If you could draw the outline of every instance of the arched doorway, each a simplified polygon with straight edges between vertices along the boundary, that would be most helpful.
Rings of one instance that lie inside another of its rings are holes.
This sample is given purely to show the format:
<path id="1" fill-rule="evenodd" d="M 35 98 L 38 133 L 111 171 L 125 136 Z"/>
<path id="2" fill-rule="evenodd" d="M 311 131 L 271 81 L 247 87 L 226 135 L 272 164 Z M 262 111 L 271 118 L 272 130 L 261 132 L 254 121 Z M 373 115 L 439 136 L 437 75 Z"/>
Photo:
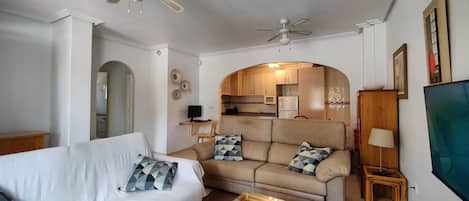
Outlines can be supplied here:
<path id="1" fill-rule="evenodd" d="M 274 118 L 327 120 L 338 121 L 342 121 L 347 125 L 348 144 L 352 144 L 350 129 L 351 125 L 350 91 L 349 80 L 345 74 L 336 68 L 308 62 L 277 62 L 256 65 L 239 70 L 227 76 L 222 82 L 220 86 L 220 107 L 221 115 L 231 115 L 269 117 Z"/>
<path id="2" fill-rule="evenodd" d="M 103 138 L 120 135 L 133 132 L 134 112 L 134 75 L 127 65 L 118 61 L 111 61 L 102 65 L 97 72 L 96 87 L 96 138 Z"/>

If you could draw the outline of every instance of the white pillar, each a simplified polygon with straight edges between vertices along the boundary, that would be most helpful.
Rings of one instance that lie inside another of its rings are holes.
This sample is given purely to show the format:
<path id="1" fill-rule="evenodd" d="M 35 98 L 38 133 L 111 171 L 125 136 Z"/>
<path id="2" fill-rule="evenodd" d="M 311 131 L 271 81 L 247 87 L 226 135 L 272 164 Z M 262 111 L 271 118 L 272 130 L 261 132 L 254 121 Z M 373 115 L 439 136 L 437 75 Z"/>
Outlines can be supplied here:
<path id="1" fill-rule="evenodd" d="M 93 24 L 101 23 L 100 21 L 90 17 L 73 13 L 68 10 L 63 10 L 58 13 L 57 18 L 53 20 L 52 42 L 53 41 L 52 106 L 51 145 L 58 146 L 68 145 L 80 142 L 85 142 L 90 140 L 90 123 L 91 100 L 92 38 L 92 34 Z"/>
<path id="2" fill-rule="evenodd" d="M 150 70 L 150 77 L 151 89 L 155 92 L 153 97 L 148 97 L 156 103 L 156 107 L 154 107 L 151 113 L 151 117 L 153 118 L 154 125 L 153 130 L 153 136 L 149 141 L 152 146 L 152 150 L 161 153 L 167 153 L 168 125 L 168 102 L 169 94 L 168 90 L 169 78 L 169 48 L 165 45 L 160 45 L 152 48 L 152 62 Z"/>
<path id="3" fill-rule="evenodd" d="M 363 33 L 363 58 L 362 81 L 362 86 L 376 86 L 380 85 L 384 86 L 388 86 L 387 73 L 388 72 L 387 67 L 386 59 L 388 54 L 386 50 L 386 28 L 385 23 L 378 20 L 370 20 L 365 23 L 357 24 L 362 29 Z"/>

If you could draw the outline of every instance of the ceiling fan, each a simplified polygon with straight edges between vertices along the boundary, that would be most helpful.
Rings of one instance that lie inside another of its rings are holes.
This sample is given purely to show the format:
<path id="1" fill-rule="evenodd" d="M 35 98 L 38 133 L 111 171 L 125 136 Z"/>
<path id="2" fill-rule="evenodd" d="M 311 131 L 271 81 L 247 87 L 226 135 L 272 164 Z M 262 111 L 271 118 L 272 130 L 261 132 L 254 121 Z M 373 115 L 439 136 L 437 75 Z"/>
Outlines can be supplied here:
<path id="1" fill-rule="evenodd" d="M 173 0 L 160 0 L 160 1 L 172 10 L 177 13 L 184 11 L 184 7 L 177 2 Z M 143 1 L 145 0 L 128 0 L 129 4 L 129 13 L 130 11 L 130 3 L 133 2 L 138 3 L 140 6 L 140 12 L 143 12 Z M 116 4 L 120 2 L 120 0 L 107 0 L 107 2 Z"/>
<path id="2" fill-rule="evenodd" d="M 256 29 L 256 31 L 258 31 L 277 32 L 274 36 L 267 40 L 267 42 L 271 42 L 279 37 L 281 37 L 279 41 L 281 45 L 287 45 L 289 44 L 291 40 L 288 36 L 288 34 L 309 35 L 313 34 L 312 33 L 311 31 L 303 30 L 297 30 L 296 28 L 300 25 L 306 23 L 310 21 L 308 18 L 302 18 L 293 23 L 290 23 L 288 19 L 284 18 L 280 19 L 281 28 L 277 30 L 272 29 L 260 28 Z"/>

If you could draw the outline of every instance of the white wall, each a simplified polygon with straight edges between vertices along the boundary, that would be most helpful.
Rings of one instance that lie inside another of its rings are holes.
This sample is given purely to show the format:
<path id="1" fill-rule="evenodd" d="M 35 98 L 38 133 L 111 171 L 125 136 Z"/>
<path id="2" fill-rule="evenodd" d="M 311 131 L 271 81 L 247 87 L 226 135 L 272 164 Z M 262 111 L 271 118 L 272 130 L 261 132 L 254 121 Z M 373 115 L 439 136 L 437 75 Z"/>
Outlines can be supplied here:
<path id="1" fill-rule="evenodd" d="M 199 61 L 198 57 L 178 51 L 173 49 L 169 49 L 169 73 L 174 69 L 178 69 L 183 76 L 183 80 L 188 80 L 191 84 L 192 91 L 183 92 L 182 97 L 178 100 L 173 100 L 171 94 L 174 89 L 180 88 L 180 86 L 172 83 L 168 78 L 170 76 L 166 76 L 166 80 L 169 82 L 168 89 L 168 101 L 167 144 L 167 152 L 169 153 L 187 148 L 196 143 L 196 138 L 188 135 L 188 128 L 185 126 L 180 126 L 179 123 L 188 120 L 187 115 L 187 106 L 190 105 L 197 104 L 199 91 L 198 81 L 199 67 Z"/>
<path id="2" fill-rule="evenodd" d="M 336 68 L 345 74 L 349 80 L 350 84 L 351 104 L 351 122 L 356 122 L 356 103 L 357 99 L 355 95 L 358 89 L 361 88 L 363 71 L 363 35 L 355 33 L 347 33 L 343 34 L 327 36 L 314 39 L 305 40 L 294 43 L 289 46 L 274 46 L 256 47 L 224 52 L 201 56 L 201 62 L 199 78 L 200 86 L 199 100 L 204 108 L 204 118 L 217 119 L 220 113 L 219 108 L 219 88 L 223 79 L 232 72 L 251 66 L 263 63 L 276 62 L 299 61 L 317 63 Z"/>
<path id="3" fill-rule="evenodd" d="M 141 48 L 128 45 L 113 40 L 95 37 L 93 39 L 93 55 L 92 86 L 92 110 L 91 114 L 92 130 L 92 136 L 95 132 L 95 94 L 97 70 L 104 64 L 110 61 L 118 61 L 123 63 L 129 67 L 134 76 L 134 84 L 135 88 L 134 95 L 134 132 L 144 132 L 151 141 L 153 139 L 155 126 L 155 120 L 152 112 L 154 111 L 155 103 L 152 98 L 156 93 L 150 81 L 151 75 L 150 66 L 151 68 L 151 61 L 150 52 Z"/>
<path id="4" fill-rule="evenodd" d="M 428 85 L 426 64 L 423 22 L 422 12 L 431 0 L 417 1 L 397 0 L 395 5 L 386 23 L 387 24 L 388 80 L 390 80 L 389 85 L 392 86 L 392 53 L 404 43 L 407 43 L 408 51 L 408 82 L 409 96 L 408 100 L 399 100 L 399 107 L 400 139 L 400 162 L 401 170 L 407 178 L 410 186 L 417 186 L 417 191 L 409 191 L 409 201 L 439 201 L 443 200 L 448 201 L 461 200 L 431 173 L 430 144 L 429 146 L 423 87 Z M 449 24 L 451 45 L 452 69 L 453 81 L 460 80 L 469 79 L 469 69 L 467 66 L 467 54 L 469 51 L 469 25 L 467 21 L 469 18 L 469 1 L 463 0 L 449 0 Z"/>
<path id="5" fill-rule="evenodd" d="M 51 49 L 50 35 L 51 29 L 50 25 L 42 23 L 26 18 L 16 16 L 0 12 L 0 133 L 5 132 L 24 130 L 40 130 L 49 131 L 50 129 L 51 63 L 52 54 Z"/>

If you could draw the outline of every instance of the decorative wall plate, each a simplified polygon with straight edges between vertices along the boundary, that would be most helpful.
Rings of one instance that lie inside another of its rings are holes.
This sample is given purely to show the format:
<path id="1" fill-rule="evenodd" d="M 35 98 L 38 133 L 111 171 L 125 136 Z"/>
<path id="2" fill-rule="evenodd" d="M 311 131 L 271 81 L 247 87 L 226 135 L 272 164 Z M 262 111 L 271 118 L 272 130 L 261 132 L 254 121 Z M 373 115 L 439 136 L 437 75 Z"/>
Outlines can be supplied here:
<path id="1" fill-rule="evenodd" d="M 170 73 L 170 80 L 174 83 L 175 83 L 179 84 L 182 80 L 183 79 L 182 76 L 181 72 L 179 70 L 175 69 L 173 69 Z"/>
<path id="2" fill-rule="evenodd" d="M 182 93 L 181 90 L 177 89 L 176 89 L 172 91 L 172 96 L 174 100 L 177 100 L 181 98 L 182 97 Z"/>
<path id="3" fill-rule="evenodd" d="M 183 80 L 180 85 L 181 90 L 184 91 L 190 91 L 191 89 L 191 83 L 187 80 Z"/>

